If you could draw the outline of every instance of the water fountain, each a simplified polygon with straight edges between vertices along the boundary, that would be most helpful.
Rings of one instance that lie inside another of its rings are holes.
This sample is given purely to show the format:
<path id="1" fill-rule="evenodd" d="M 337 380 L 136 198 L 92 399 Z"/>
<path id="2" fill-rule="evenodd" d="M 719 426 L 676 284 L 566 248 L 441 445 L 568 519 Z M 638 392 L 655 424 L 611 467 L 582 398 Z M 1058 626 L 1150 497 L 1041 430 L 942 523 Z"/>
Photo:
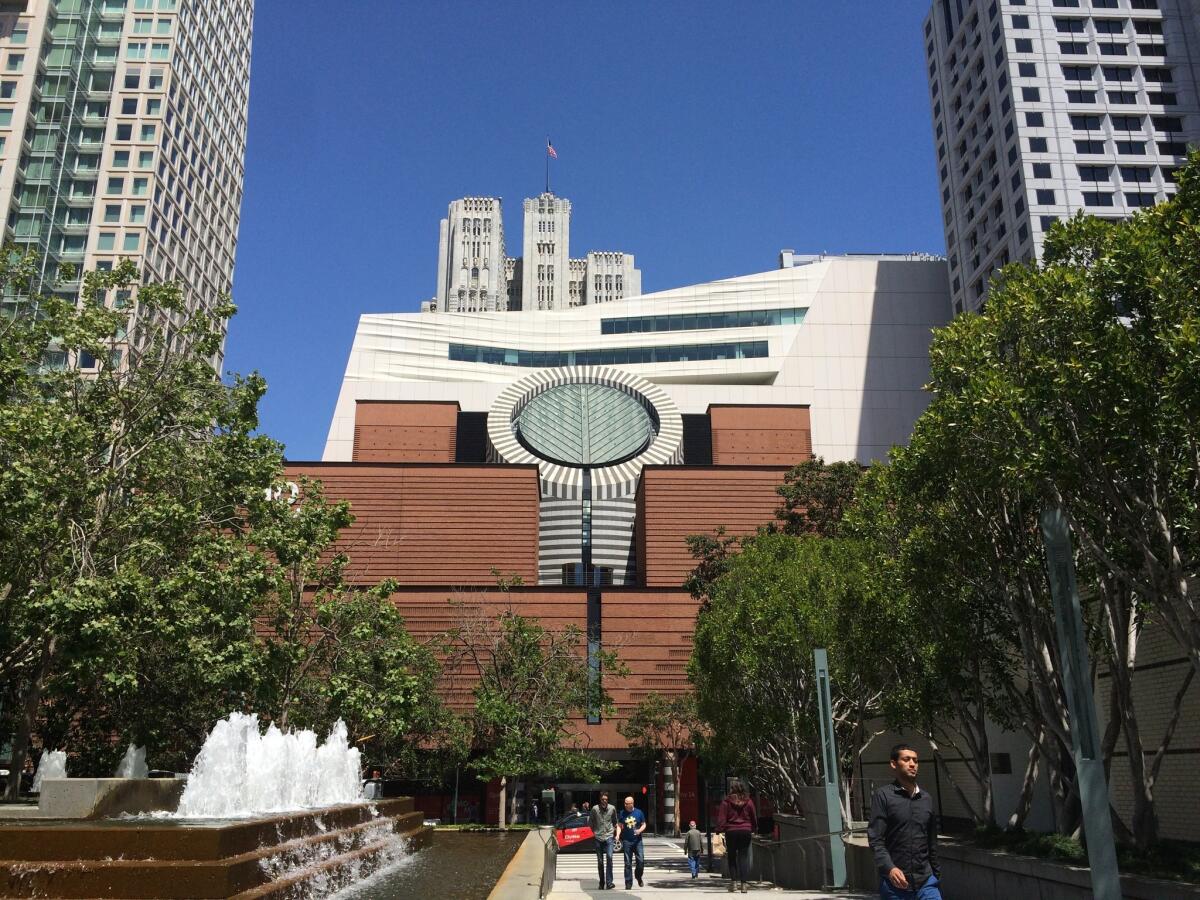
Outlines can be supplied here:
<path id="1" fill-rule="evenodd" d="M 4 861 L 0 861 L 0 897 L 217 898 L 322 897 L 403 858 L 430 835 L 410 797 L 367 802 L 361 799 L 359 750 L 350 746 L 345 725 L 337 723 L 323 743 L 312 731 L 282 731 L 271 724 L 263 732 L 255 716 L 234 713 L 213 727 L 184 786 L 182 779 L 60 779 L 52 783 L 115 782 L 129 790 L 166 783 L 174 786 L 173 798 L 155 814 L 68 821 L 29 820 L 0 827 Z M 145 769 L 145 751 L 131 746 L 118 771 L 138 774 Z"/>
<path id="2" fill-rule="evenodd" d="M 36 771 L 31 788 L 31 792 L 40 793 L 44 779 L 61 779 L 67 777 L 66 766 L 66 752 L 59 750 L 43 752 Z"/>
<path id="3" fill-rule="evenodd" d="M 176 814 L 183 818 L 212 817 L 230 818 L 351 803 L 361 799 L 361 761 L 358 749 L 350 747 L 345 725 L 339 719 L 322 745 L 318 745 L 316 734 L 309 730 L 282 732 L 272 723 L 263 734 L 256 716 L 236 713 L 216 724 L 197 757 Z"/>
<path id="4" fill-rule="evenodd" d="M 130 743 L 115 773 L 116 778 L 148 778 L 149 771 L 146 761 L 146 752 L 144 747 L 140 747 Z"/>

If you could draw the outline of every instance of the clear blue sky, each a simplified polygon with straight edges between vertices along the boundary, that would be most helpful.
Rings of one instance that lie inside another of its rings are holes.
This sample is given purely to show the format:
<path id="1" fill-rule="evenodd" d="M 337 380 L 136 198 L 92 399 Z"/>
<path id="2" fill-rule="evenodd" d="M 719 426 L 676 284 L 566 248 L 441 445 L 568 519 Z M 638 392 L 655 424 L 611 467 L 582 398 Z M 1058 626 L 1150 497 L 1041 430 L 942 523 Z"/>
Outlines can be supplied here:
<path id="1" fill-rule="evenodd" d="M 435 291 L 438 223 L 451 200 L 466 195 L 502 196 L 509 253 L 519 253 L 522 198 L 541 192 L 546 135 L 560 154 L 551 171 L 552 189 L 573 202 L 572 252 L 606 248 L 635 253 L 646 292 L 774 268 L 781 247 L 801 251 L 944 251 L 922 47 L 925 0 L 797 0 L 782 2 L 437 2 L 258 0 L 255 21 L 246 177 L 234 291 L 240 313 L 231 324 L 225 370 L 263 373 L 271 386 L 262 407 L 262 429 L 285 443 L 291 459 L 319 459 L 359 314 L 413 311 Z"/>

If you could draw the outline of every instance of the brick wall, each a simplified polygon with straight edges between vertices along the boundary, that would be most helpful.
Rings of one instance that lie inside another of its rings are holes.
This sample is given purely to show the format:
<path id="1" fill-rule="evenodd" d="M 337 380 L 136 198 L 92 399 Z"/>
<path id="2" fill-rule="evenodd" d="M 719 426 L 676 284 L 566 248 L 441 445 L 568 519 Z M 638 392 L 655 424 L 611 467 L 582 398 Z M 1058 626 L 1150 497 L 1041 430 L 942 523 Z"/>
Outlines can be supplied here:
<path id="1" fill-rule="evenodd" d="M 647 587 L 679 587 L 695 564 L 686 545 L 686 537 L 691 534 L 713 532 L 723 525 L 731 535 L 752 534 L 761 526 L 771 522 L 781 499 L 776 492 L 789 467 L 651 467 L 644 469 L 638 492 L 638 510 L 635 531 L 639 568 Z"/>
<path id="2" fill-rule="evenodd" d="M 812 457 L 811 427 L 808 406 L 753 406 L 711 405 L 708 410 L 711 423 L 713 464 L 721 466 L 741 466 L 762 465 L 791 467 Z"/>
<path id="3" fill-rule="evenodd" d="M 428 462 L 451 463 L 455 461 L 457 426 L 459 406 L 457 402 L 399 402 L 358 400 L 356 404 L 354 440 L 352 459 L 357 462 Z"/>
<path id="4" fill-rule="evenodd" d="M 356 583 L 372 583 L 390 577 L 402 584 L 494 584 L 493 568 L 520 576 L 528 583 L 537 583 L 538 483 L 536 466 L 428 464 L 290 463 L 285 471 L 292 480 L 302 475 L 323 481 L 327 497 L 350 500 L 355 520 L 338 545 L 350 556 L 349 578 Z"/>

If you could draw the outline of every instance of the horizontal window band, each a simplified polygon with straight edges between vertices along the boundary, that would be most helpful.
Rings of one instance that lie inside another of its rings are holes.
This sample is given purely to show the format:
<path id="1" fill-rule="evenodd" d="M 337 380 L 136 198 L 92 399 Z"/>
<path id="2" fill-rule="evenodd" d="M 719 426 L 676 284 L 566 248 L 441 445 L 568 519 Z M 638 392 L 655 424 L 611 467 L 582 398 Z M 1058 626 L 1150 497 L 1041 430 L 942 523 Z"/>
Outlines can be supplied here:
<path id="1" fill-rule="evenodd" d="M 764 358 L 768 357 L 768 341 L 762 340 L 707 344 L 572 350 L 568 351 L 536 351 L 455 343 L 449 344 L 448 358 L 453 361 L 536 368 L 551 368 L 584 365 L 646 364 L 691 361 L 704 361 Z"/>

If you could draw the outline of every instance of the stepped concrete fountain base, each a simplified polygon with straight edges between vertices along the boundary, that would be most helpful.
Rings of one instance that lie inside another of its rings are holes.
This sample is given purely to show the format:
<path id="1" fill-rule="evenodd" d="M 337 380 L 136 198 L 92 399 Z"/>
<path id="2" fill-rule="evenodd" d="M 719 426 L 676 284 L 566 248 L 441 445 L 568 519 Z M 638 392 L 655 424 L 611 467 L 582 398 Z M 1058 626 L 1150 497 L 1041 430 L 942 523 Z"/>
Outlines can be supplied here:
<path id="1" fill-rule="evenodd" d="M 431 831 L 409 797 L 237 820 L 108 819 L 89 821 L 18 820 L 0 827 L 0 896 L 52 898 L 124 898 L 128 900 L 172 900 L 176 898 L 300 898 L 329 894 L 427 843 Z"/>

